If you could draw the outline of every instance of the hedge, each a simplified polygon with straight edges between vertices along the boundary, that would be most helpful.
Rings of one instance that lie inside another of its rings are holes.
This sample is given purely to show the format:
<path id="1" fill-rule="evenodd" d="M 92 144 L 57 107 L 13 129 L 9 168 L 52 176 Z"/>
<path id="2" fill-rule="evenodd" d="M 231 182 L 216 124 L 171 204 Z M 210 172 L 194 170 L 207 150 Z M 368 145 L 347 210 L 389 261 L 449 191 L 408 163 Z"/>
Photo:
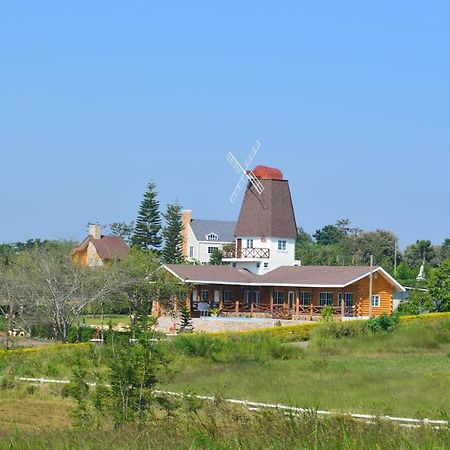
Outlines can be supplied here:
<path id="1" fill-rule="evenodd" d="M 399 317 L 400 321 L 400 322 L 421 321 L 433 321 L 443 319 L 450 319 L 450 312 L 439 312 L 437 313 L 432 313 L 416 315 L 409 315 L 401 316 Z"/>

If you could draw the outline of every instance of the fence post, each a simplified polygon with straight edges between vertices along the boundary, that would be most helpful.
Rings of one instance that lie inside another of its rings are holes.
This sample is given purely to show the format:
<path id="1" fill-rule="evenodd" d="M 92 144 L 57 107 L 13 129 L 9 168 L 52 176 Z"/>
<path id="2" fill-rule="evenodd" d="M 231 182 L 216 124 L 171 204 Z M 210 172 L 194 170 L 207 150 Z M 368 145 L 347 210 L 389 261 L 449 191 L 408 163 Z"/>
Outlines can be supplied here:
<path id="1" fill-rule="evenodd" d="M 345 316 L 345 294 L 342 294 L 341 303 L 341 320 L 343 320 Z"/>
<path id="2" fill-rule="evenodd" d="M 235 305 L 235 313 L 238 314 L 239 314 L 239 300 L 236 300 Z"/>
<path id="3" fill-rule="evenodd" d="M 250 312 L 252 318 L 253 316 L 254 305 L 252 302 L 251 305 Z"/>
<path id="4" fill-rule="evenodd" d="M 313 305 L 311 301 L 310 306 L 310 320 L 314 319 L 313 318 Z"/>
<path id="5" fill-rule="evenodd" d="M 298 319 L 299 317 L 299 312 L 300 300 L 299 295 L 297 290 L 297 292 L 295 306 L 295 317 L 293 318 Z"/>
<path id="6" fill-rule="evenodd" d="M 271 291 L 270 300 L 270 313 L 273 319 L 273 290 Z"/>

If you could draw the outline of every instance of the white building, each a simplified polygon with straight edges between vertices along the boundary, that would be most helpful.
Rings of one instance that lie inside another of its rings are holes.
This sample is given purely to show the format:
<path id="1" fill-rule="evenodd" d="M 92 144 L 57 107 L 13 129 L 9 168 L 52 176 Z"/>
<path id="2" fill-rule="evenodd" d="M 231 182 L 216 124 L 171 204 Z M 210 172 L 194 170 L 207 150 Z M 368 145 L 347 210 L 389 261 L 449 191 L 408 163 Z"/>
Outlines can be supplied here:
<path id="1" fill-rule="evenodd" d="M 183 255 L 186 260 L 190 262 L 195 262 L 201 264 L 208 264 L 212 253 L 216 250 L 222 251 L 224 245 L 234 243 L 234 233 L 236 222 L 227 221 L 192 219 L 192 210 L 184 210 L 182 216 L 184 231 Z"/>
<path id="2" fill-rule="evenodd" d="M 253 172 L 260 182 L 263 188 L 263 192 L 259 194 L 250 182 L 245 193 L 235 231 L 235 237 L 236 249 L 224 255 L 223 261 L 228 263 L 237 268 L 247 269 L 253 273 L 261 275 L 282 266 L 290 266 L 299 265 L 299 262 L 295 261 L 295 243 L 297 235 L 297 228 L 288 181 L 283 179 L 282 174 L 279 170 L 258 165 Z"/>

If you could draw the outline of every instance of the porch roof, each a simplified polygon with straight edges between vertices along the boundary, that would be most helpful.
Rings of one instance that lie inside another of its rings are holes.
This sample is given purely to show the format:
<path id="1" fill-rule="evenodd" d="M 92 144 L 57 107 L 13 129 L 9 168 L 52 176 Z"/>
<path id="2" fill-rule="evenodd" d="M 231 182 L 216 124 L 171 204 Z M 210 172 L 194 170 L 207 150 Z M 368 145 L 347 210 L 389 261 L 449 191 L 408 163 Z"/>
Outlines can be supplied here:
<path id="1" fill-rule="evenodd" d="M 366 266 L 282 266 L 263 275 L 257 275 L 245 270 L 222 265 L 166 265 L 165 269 L 184 282 L 203 284 L 256 286 L 269 286 L 341 288 L 346 287 L 370 275 L 370 268 Z M 403 292 L 405 289 L 381 267 L 373 267 L 373 273 L 378 272 L 398 291 Z"/>

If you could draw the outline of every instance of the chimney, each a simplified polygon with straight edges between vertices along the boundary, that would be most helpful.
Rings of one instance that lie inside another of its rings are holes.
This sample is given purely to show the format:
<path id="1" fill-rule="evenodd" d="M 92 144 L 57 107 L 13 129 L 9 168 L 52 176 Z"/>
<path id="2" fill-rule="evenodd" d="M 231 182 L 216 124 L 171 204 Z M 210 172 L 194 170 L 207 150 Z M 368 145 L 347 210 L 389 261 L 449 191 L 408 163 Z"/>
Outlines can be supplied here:
<path id="1" fill-rule="evenodd" d="M 95 239 L 101 239 L 102 230 L 102 226 L 100 224 L 96 223 L 97 224 L 89 223 L 88 225 L 89 231 L 89 235 L 93 237 Z"/>
<path id="2" fill-rule="evenodd" d="M 182 213 L 182 218 L 183 230 L 182 232 L 183 236 L 182 253 L 184 258 L 188 258 L 188 227 L 192 219 L 192 210 L 183 210 Z"/>

